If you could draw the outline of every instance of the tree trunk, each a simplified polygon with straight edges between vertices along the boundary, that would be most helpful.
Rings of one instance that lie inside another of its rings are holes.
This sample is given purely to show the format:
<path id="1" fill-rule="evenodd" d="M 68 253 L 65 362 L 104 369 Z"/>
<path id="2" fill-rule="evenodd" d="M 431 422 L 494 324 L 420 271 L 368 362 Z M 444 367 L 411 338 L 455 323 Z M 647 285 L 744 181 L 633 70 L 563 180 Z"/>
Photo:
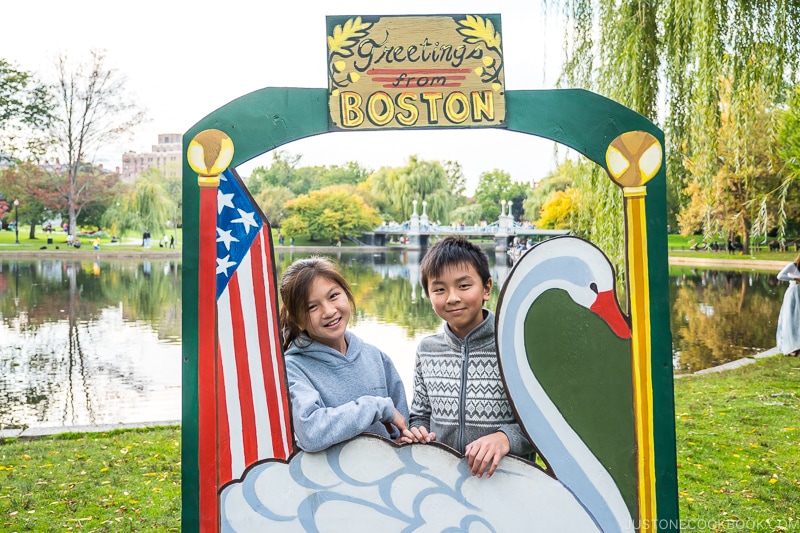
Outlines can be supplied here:
<path id="1" fill-rule="evenodd" d="M 743 248 L 742 250 L 743 254 L 749 255 L 750 227 L 749 220 L 745 211 L 743 210 L 741 214 L 742 236 L 742 244 Z"/>
<path id="2" fill-rule="evenodd" d="M 35 239 L 35 232 L 36 224 L 37 223 L 33 222 L 30 224 L 29 239 L 31 240 Z"/>
<path id="3" fill-rule="evenodd" d="M 68 233 L 74 237 L 77 233 L 76 229 L 77 217 L 76 206 L 77 200 L 76 196 L 77 192 L 76 191 L 77 169 L 76 170 L 77 165 L 71 165 L 68 178 L 69 179 L 68 196 L 68 216 L 69 224 Z"/>

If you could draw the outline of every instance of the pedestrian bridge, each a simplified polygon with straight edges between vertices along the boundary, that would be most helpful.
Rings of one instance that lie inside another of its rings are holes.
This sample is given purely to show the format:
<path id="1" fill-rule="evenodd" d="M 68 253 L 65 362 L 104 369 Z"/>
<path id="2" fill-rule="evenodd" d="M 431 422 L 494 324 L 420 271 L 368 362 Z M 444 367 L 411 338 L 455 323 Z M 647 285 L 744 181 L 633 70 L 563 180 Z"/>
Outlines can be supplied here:
<path id="1" fill-rule="evenodd" d="M 469 238 L 493 238 L 496 251 L 507 251 L 514 241 L 515 236 L 521 239 L 531 238 L 535 242 L 556 236 L 569 234 L 569 230 L 558 230 L 538 229 L 531 225 L 515 222 L 512 215 L 502 212 L 498 220 L 491 224 L 469 226 L 463 225 L 442 225 L 429 221 L 424 209 L 422 215 L 417 215 L 415 206 L 415 210 L 408 221 L 402 223 L 384 224 L 363 235 L 362 239 L 366 245 L 385 246 L 392 237 L 399 236 L 408 238 L 407 247 L 413 249 L 427 248 L 433 236 L 460 235 Z"/>

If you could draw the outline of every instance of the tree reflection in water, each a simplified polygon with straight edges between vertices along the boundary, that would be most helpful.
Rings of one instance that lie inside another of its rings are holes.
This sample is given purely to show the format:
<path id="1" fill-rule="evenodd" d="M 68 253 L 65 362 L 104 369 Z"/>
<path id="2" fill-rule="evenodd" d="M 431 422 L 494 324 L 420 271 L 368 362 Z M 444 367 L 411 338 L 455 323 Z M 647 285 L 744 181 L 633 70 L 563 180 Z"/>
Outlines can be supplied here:
<path id="1" fill-rule="evenodd" d="M 155 272 L 147 279 L 140 261 L 107 262 L 42 260 L 34 261 L 0 261 L 0 375 L 0 427 L 72 425 L 178 419 L 180 414 L 180 263 L 159 261 Z M 144 408 L 154 399 L 161 402 L 160 409 Z M 9 290 L 9 278 L 15 280 L 14 293 Z"/>
<path id="2" fill-rule="evenodd" d="M 775 346 L 775 335 L 779 311 L 785 287 L 777 281 L 775 272 L 769 272 L 675 268 L 670 270 L 671 327 L 673 339 L 674 367 L 676 372 L 690 372 L 718 365 L 733 360 L 753 355 Z"/>
<path id="3" fill-rule="evenodd" d="M 173 261 L 121 261 L 4 260 L 0 264 L 0 428 L 178 420 L 181 415 L 181 265 Z M 773 348 L 777 319 L 785 287 L 776 280 L 776 273 L 689 269 L 670 270 L 671 327 L 676 372 L 694 371 Z M 395 362 L 410 396 L 416 345 L 421 338 L 438 330 L 442 325 L 419 285 L 420 252 L 406 250 L 387 252 L 342 252 L 324 253 L 339 262 L 354 291 L 357 307 L 351 326 L 355 333 L 385 351 Z M 495 289 L 488 307 L 494 310 L 501 287 L 511 269 L 506 255 L 489 253 Z M 279 251 L 275 257 L 279 275 L 292 260 L 310 256 L 307 252 Z"/>

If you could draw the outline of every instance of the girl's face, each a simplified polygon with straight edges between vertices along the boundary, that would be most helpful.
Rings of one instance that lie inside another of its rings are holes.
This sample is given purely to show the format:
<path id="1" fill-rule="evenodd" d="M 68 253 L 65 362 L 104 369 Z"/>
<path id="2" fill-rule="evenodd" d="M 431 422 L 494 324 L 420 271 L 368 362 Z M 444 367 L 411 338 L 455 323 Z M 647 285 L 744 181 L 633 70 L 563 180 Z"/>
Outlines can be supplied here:
<path id="1" fill-rule="evenodd" d="M 344 336 L 351 312 L 350 303 L 345 292 L 339 284 L 321 276 L 317 276 L 312 283 L 308 297 L 306 322 L 303 327 L 312 339 L 339 351 L 344 354 L 347 348 Z"/>

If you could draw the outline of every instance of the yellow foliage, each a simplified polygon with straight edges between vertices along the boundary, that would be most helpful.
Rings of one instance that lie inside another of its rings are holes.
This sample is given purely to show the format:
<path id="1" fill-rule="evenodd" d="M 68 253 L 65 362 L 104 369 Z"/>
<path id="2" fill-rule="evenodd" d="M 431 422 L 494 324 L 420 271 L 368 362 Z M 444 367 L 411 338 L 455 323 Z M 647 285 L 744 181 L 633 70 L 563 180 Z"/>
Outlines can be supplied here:
<path id="1" fill-rule="evenodd" d="M 580 205 L 580 190 L 568 187 L 563 191 L 554 191 L 548 198 L 543 205 L 540 211 L 540 218 L 534 223 L 537 227 L 545 229 L 573 229 L 573 220 L 577 220 L 577 216 Z"/>

